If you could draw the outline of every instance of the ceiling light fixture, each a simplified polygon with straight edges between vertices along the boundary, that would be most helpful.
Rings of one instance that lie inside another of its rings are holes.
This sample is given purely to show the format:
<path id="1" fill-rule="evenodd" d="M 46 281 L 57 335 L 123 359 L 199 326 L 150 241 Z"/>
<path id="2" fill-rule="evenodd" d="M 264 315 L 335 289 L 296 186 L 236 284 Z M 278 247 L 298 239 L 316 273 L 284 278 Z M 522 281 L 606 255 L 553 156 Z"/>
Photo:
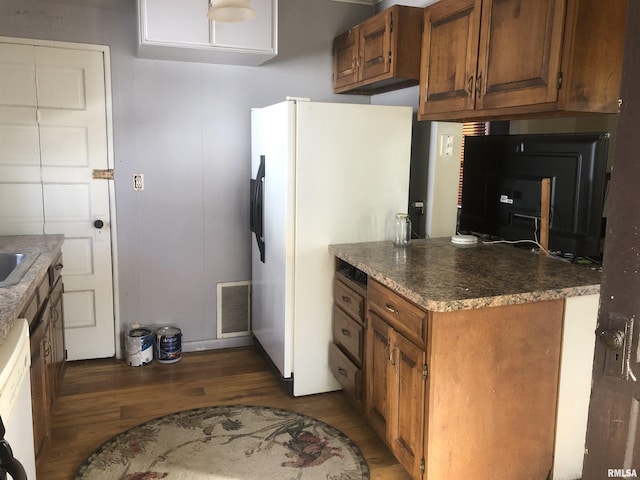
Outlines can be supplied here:
<path id="1" fill-rule="evenodd" d="M 252 19 L 256 16 L 256 12 L 250 5 L 250 0 L 209 0 L 209 7 L 207 16 L 210 20 L 218 22 L 240 22 Z"/>

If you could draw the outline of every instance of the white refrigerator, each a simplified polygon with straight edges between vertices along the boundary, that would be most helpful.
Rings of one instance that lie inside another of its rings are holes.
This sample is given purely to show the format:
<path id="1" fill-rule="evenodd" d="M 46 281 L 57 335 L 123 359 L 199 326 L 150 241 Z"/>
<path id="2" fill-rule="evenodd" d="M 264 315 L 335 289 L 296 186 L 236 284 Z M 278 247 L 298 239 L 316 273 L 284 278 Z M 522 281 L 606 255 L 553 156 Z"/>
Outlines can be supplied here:
<path id="1" fill-rule="evenodd" d="M 328 358 L 332 332 L 334 258 L 327 249 L 330 244 L 390 240 L 394 213 L 407 211 L 412 123 L 412 109 L 408 107 L 323 103 L 298 100 L 288 100 L 268 107 L 252 109 L 251 182 L 252 280 L 252 330 L 258 345 L 267 355 L 290 394 L 298 396 L 337 390 L 341 388 L 330 372 Z"/>

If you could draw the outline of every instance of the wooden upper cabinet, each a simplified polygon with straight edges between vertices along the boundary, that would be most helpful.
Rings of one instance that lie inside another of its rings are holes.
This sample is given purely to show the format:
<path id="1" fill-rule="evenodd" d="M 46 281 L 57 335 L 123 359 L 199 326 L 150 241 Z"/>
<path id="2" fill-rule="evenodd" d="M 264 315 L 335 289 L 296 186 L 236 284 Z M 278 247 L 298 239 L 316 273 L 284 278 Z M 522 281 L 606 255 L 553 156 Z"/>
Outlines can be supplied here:
<path id="1" fill-rule="evenodd" d="M 370 95 L 419 84 L 420 75 L 420 54 L 423 8 L 394 5 L 370 18 L 334 39 L 333 47 L 334 77 L 334 93 L 366 94 Z"/>
<path id="2" fill-rule="evenodd" d="M 625 2 L 601 2 L 597 0 L 541 0 L 533 2 L 518 0 L 443 0 L 426 8 L 424 14 L 425 30 L 423 34 L 419 120 L 448 120 L 502 118 L 541 114 L 556 116 L 583 113 L 614 113 L 618 111 L 619 87 L 621 72 L 625 18 Z"/>
<path id="3" fill-rule="evenodd" d="M 481 4 L 481 0 L 456 0 L 436 3 L 433 7 L 426 8 L 424 14 L 424 28 L 422 51 L 421 76 L 421 94 L 420 113 L 424 115 L 428 114 L 473 111 L 475 103 L 475 81 L 478 50 Z"/>

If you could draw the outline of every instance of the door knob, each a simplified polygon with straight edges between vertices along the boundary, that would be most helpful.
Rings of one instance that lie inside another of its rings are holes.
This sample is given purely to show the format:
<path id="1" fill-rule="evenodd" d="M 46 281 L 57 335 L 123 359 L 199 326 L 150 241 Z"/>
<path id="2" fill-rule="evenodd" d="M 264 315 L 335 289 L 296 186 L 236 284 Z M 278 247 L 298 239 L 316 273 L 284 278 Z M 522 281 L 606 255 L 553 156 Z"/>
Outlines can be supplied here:
<path id="1" fill-rule="evenodd" d="M 93 226 L 98 229 L 102 229 L 104 227 L 104 223 L 102 220 L 98 219 L 93 222 Z"/>
<path id="2" fill-rule="evenodd" d="M 618 350 L 622 348 L 624 344 L 625 338 L 625 333 L 619 330 L 606 330 L 601 332 L 599 336 L 600 341 L 608 348 L 612 350 Z"/>

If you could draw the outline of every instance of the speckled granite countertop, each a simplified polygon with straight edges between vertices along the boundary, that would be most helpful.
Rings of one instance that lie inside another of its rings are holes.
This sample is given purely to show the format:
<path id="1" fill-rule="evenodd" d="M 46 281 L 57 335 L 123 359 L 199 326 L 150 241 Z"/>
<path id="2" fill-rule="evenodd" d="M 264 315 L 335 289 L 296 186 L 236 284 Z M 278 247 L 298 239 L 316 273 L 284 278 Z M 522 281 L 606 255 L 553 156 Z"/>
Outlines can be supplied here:
<path id="1" fill-rule="evenodd" d="M 3 343 L 8 333 L 20 314 L 25 308 L 37 286 L 47 274 L 47 269 L 55 259 L 62 246 L 64 239 L 64 235 L 27 235 L 23 236 L 0 236 L 0 253 L 40 253 L 34 262 L 17 285 L 0 288 L 0 345 Z"/>
<path id="2" fill-rule="evenodd" d="M 396 292 L 428 310 L 440 312 L 523 303 L 600 293 L 601 274 L 588 267 L 580 266 L 503 244 L 479 244 L 475 246 L 454 246 L 447 237 L 427 240 L 412 240 L 408 248 L 397 248 L 390 242 L 378 242 L 332 245 L 328 247 L 332 254 L 359 269 Z"/>

